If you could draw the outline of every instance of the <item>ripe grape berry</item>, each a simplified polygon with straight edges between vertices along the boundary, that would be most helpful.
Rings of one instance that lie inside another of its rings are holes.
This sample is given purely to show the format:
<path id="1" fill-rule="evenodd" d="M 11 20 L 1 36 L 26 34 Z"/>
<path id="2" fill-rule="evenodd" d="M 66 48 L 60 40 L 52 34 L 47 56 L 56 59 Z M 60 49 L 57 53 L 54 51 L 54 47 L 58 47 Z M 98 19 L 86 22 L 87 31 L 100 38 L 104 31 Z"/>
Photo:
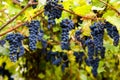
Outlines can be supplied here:
<path id="1" fill-rule="evenodd" d="M 22 40 L 24 39 L 23 35 L 22 35 L 19 33 L 14 33 L 16 34 L 12 33 L 10 35 L 9 33 L 6 37 L 6 40 L 9 42 L 10 46 L 9 51 L 10 49 L 10 57 L 11 61 L 16 62 L 18 58 L 19 57 L 23 55 L 24 53 L 24 47 L 22 45 Z"/>
<path id="2" fill-rule="evenodd" d="M 65 19 L 61 21 L 60 25 L 62 28 L 61 42 L 61 46 L 62 50 L 68 50 L 69 48 L 69 44 L 70 46 L 69 41 L 69 31 L 74 28 L 74 23 L 71 21 L 73 20 Z"/>
<path id="3" fill-rule="evenodd" d="M 29 29 L 29 35 L 30 33 L 29 38 L 29 46 L 31 50 L 35 50 L 36 48 L 37 39 L 38 35 L 38 30 L 40 26 L 40 22 L 37 20 L 32 20 L 30 24 L 28 25 L 27 25 Z"/>
<path id="4" fill-rule="evenodd" d="M 56 17 L 58 20 L 61 16 L 62 12 L 62 10 L 57 8 L 58 7 L 62 8 L 64 7 L 60 4 L 58 4 L 58 0 L 47 0 L 46 4 L 44 8 L 45 11 L 44 12 L 45 15 L 48 16 L 48 28 L 50 28 L 57 23 L 55 21 Z"/>
<path id="5" fill-rule="evenodd" d="M 0 45 L 3 47 L 6 42 L 5 40 L 0 40 Z"/>

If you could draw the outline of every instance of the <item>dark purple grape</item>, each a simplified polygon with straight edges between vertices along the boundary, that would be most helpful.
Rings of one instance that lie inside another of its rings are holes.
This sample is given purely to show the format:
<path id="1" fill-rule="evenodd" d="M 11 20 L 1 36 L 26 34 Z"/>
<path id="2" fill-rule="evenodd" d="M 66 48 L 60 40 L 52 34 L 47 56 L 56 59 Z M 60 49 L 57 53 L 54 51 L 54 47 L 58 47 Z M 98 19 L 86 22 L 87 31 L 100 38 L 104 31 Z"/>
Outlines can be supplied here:
<path id="1" fill-rule="evenodd" d="M 6 42 L 5 40 L 0 40 L 0 45 L 3 47 Z"/>

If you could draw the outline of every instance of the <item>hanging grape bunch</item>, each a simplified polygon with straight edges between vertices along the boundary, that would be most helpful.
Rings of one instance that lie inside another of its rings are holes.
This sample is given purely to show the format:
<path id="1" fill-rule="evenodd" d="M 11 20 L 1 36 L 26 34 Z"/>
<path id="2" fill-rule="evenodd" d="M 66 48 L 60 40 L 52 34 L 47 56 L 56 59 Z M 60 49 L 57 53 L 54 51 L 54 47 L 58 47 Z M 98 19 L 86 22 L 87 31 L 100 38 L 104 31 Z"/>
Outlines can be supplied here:
<path id="1" fill-rule="evenodd" d="M 58 9 L 58 7 L 62 8 L 64 7 L 60 4 L 58 4 L 58 0 L 47 0 L 46 4 L 44 8 L 45 9 L 44 13 L 47 17 L 48 15 L 48 28 L 50 28 L 56 24 L 55 20 L 56 18 L 59 19 L 60 18 L 62 14 L 62 10 L 60 9 Z"/>
<path id="2" fill-rule="evenodd" d="M 74 23 L 71 21 L 73 20 L 66 19 L 62 20 L 62 22 L 60 24 L 60 25 L 62 28 L 61 41 L 61 47 L 64 51 L 64 49 L 67 50 L 69 49 L 69 31 L 74 28 Z"/>
<path id="3" fill-rule="evenodd" d="M 16 62 L 18 58 L 24 54 L 24 48 L 22 44 L 22 40 L 25 38 L 19 33 L 11 33 L 6 36 L 6 40 L 8 41 L 10 46 L 9 49 L 10 53 L 9 54 L 11 61 Z"/>

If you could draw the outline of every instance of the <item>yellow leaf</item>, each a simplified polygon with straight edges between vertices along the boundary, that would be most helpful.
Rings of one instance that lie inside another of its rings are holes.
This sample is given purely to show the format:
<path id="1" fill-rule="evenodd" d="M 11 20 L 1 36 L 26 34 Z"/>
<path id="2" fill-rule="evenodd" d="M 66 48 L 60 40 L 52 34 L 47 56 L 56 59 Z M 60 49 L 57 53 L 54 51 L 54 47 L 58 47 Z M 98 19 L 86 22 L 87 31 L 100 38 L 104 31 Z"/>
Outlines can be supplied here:
<path id="1" fill-rule="evenodd" d="M 85 68 L 87 72 L 91 73 L 91 67 L 87 66 Z"/>
<path id="2" fill-rule="evenodd" d="M 89 28 L 91 24 L 91 21 L 89 20 L 84 20 L 83 24 L 85 25 L 82 25 L 83 35 L 88 36 L 90 35 L 90 28 Z"/>
<path id="3" fill-rule="evenodd" d="M 89 5 L 84 5 L 82 6 L 76 7 L 73 11 L 77 14 L 84 16 L 89 13 L 91 12 L 91 6 Z"/>

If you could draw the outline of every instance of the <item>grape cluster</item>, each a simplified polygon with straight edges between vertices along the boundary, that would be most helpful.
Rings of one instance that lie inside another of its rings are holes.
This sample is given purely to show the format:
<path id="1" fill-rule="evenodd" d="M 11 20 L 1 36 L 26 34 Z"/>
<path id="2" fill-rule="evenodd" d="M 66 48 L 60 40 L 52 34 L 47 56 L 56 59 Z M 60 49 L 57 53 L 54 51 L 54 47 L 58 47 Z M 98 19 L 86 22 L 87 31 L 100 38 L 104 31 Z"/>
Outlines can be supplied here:
<path id="1" fill-rule="evenodd" d="M 95 22 L 94 24 L 90 26 L 91 32 L 91 34 L 93 38 L 94 39 L 88 38 L 87 39 L 85 42 L 85 44 L 88 48 L 88 58 L 86 59 L 86 63 L 88 66 L 92 66 L 92 70 L 93 76 L 95 76 L 96 78 L 97 74 L 97 69 L 99 64 L 99 60 L 98 56 L 100 56 L 97 54 L 100 54 L 101 58 L 104 58 L 105 50 L 105 46 L 104 48 L 103 43 L 104 29 L 105 27 L 103 23 L 101 22 Z M 94 58 L 95 57 L 97 58 Z"/>
<path id="2" fill-rule="evenodd" d="M 51 61 L 53 65 L 54 64 L 55 65 L 59 65 L 61 61 L 61 59 L 58 52 L 56 52 L 48 51 L 47 56 L 47 61 Z"/>
<path id="3" fill-rule="evenodd" d="M 39 30 L 38 32 L 40 26 L 40 22 L 37 20 L 32 20 L 30 24 L 28 25 L 29 29 L 29 35 L 30 33 L 29 38 L 29 46 L 31 50 L 35 50 L 36 48 L 36 46 L 38 34 Z"/>
<path id="4" fill-rule="evenodd" d="M 62 10 L 57 8 L 58 7 L 62 8 L 64 7 L 60 4 L 58 4 L 58 0 L 47 0 L 46 4 L 44 8 L 45 11 L 44 12 L 45 15 L 48 16 L 48 28 L 52 28 L 50 27 L 56 24 L 55 19 L 57 18 L 58 20 L 61 16 L 62 12 Z"/>
<path id="5" fill-rule="evenodd" d="M 97 53 L 103 54 L 105 54 L 101 52 L 105 52 L 101 50 L 103 50 L 103 43 L 104 29 L 104 24 L 101 22 L 95 22 L 94 24 L 90 26 L 91 32 L 91 34 L 93 37 L 95 48 L 95 52 L 97 56 L 99 54 Z"/>
<path id="6" fill-rule="evenodd" d="M 11 73 L 9 72 L 10 71 L 5 69 L 6 64 L 7 63 L 3 62 L 1 67 L 0 68 L 0 75 L 2 75 L 2 77 L 5 77 L 5 74 L 8 78 L 8 80 L 13 80 L 15 79 L 11 77 Z"/>
<path id="7" fill-rule="evenodd" d="M 109 36 L 114 40 L 113 45 L 116 46 L 118 45 L 119 41 L 119 34 L 117 29 L 116 26 L 115 26 L 110 23 L 106 21 L 105 22 L 105 27 Z"/>
<path id="8" fill-rule="evenodd" d="M 6 40 L 9 42 L 10 46 L 9 51 L 10 49 L 10 57 L 11 61 L 15 62 L 16 61 L 18 57 L 22 56 L 24 53 L 24 48 L 22 44 L 22 40 L 24 39 L 23 35 L 22 35 L 19 33 L 14 33 L 16 34 L 12 33 L 10 35 L 9 33 L 6 37 Z"/>
<path id="9" fill-rule="evenodd" d="M 60 23 L 60 25 L 62 28 L 62 32 L 61 37 L 62 35 L 61 42 L 61 46 L 62 50 L 68 50 L 69 48 L 69 44 L 70 46 L 69 41 L 69 31 L 74 28 L 74 23 L 71 21 L 73 20 L 65 19 L 61 21 L 63 22 Z"/>
<path id="10" fill-rule="evenodd" d="M 87 65 L 92 67 L 92 72 L 94 77 L 98 76 L 97 75 L 97 71 L 99 64 L 99 58 L 96 57 L 94 60 L 95 47 L 94 41 L 91 39 L 87 39 L 85 42 L 86 46 L 87 44 L 88 50 L 88 58 L 86 59 L 86 63 Z"/>
<path id="11" fill-rule="evenodd" d="M 90 26 L 91 32 L 91 36 L 92 34 L 93 39 L 89 38 L 88 37 L 86 41 L 85 39 L 85 44 L 88 48 L 88 58 L 86 59 L 86 63 L 88 66 L 92 66 L 92 70 L 93 76 L 95 76 L 96 78 L 97 74 L 97 69 L 99 64 L 99 60 L 101 60 L 97 57 L 100 56 L 97 54 L 100 54 L 101 58 L 104 58 L 105 54 L 105 49 L 106 49 L 103 45 L 103 39 L 104 33 L 104 29 L 106 29 L 109 36 L 114 40 L 113 44 L 115 45 L 113 46 L 117 46 L 119 42 L 119 34 L 117 28 L 110 23 L 106 21 L 104 22 L 106 23 L 103 23 L 99 21 L 100 22 L 95 22 L 94 24 Z"/>
<path id="12" fill-rule="evenodd" d="M 57 66 L 61 65 L 62 72 L 63 71 L 64 71 L 66 67 L 70 66 L 69 65 L 69 61 L 70 62 L 68 58 L 68 55 L 66 53 L 60 52 L 56 52 L 48 51 L 46 56 L 46 60 L 51 62 L 53 65 L 57 65 Z M 84 52 L 74 52 L 74 57 L 75 55 L 76 62 L 81 64 L 84 56 Z"/>

